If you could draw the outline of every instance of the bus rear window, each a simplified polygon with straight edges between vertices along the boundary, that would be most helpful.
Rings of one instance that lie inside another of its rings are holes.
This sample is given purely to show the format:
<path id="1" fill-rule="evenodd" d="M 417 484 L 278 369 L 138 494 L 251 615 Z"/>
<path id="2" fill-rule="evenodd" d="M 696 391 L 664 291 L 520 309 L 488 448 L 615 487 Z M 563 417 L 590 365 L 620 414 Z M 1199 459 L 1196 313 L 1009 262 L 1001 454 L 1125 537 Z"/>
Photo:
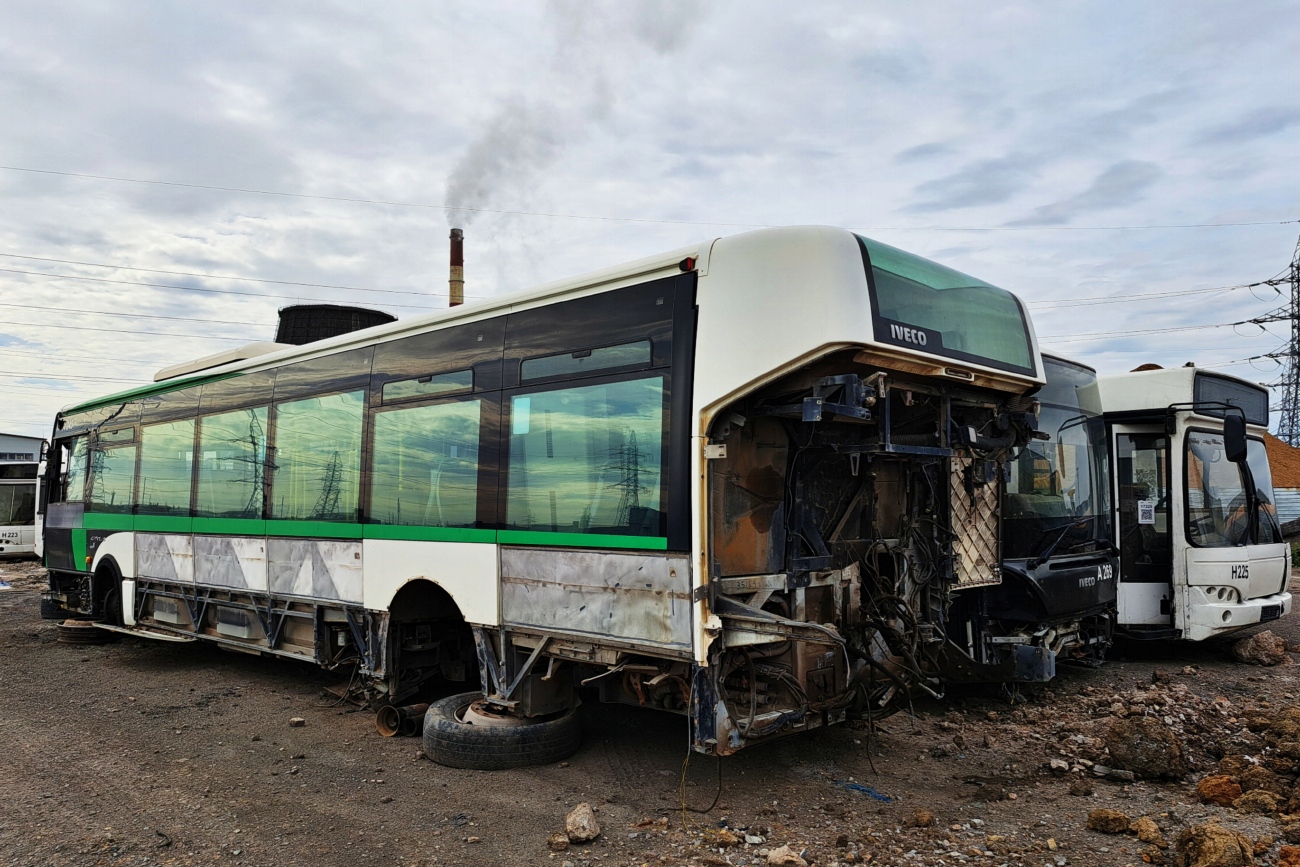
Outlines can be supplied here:
<path id="1" fill-rule="evenodd" d="M 869 278 L 876 339 L 881 342 L 1033 376 L 1035 371 L 1026 319 L 1019 301 L 1009 292 L 920 257 L 875 241 L 859 237 Z"/>

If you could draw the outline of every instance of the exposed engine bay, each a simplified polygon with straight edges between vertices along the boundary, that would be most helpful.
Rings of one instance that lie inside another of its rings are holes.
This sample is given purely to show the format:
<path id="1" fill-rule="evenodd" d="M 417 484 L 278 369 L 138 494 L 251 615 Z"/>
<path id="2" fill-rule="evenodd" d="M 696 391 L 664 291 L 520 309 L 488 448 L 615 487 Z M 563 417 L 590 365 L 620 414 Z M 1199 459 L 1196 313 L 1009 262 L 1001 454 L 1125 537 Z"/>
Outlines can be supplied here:
<path id="1" fill-rule="evenodd" d="M 1029 397 L 882 368 L 864 354 L 846 350 L 747 396 L 719 415 L 709 434 L 710 609 L 717 619 L 709 666 L 696 672 L 692 714 L 697 749 L 725 754 L 767 737 L 838 721 L 848 715 L 883 716 L 905 706 L 917 694 L 940 696 L 947 681 L 1014 655 L 1016 648 L 1035 645 L 1033 633 L 1007 639 L 1005 625 L 991 624 L 979 604 L 961 604 L 962 619 L 953 620 L 954 600 L 1001 582 L 999 527 L 1003 465 L 1035 435 L 1036 403 Z"/>

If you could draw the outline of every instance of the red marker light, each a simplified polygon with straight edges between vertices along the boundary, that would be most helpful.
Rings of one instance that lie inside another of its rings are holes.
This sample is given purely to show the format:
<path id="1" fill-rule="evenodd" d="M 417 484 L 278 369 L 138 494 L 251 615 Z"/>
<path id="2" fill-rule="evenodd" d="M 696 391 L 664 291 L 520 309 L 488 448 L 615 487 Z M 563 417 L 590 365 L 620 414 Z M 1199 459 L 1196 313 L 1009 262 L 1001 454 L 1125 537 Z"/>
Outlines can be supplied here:
<path id="1" fill-rule="evenodd" d="M 684 272 L 695 270 L 697 261 L 695 257 L 687 257 L 680 262 L 679 265 L 680 270 Z"/>

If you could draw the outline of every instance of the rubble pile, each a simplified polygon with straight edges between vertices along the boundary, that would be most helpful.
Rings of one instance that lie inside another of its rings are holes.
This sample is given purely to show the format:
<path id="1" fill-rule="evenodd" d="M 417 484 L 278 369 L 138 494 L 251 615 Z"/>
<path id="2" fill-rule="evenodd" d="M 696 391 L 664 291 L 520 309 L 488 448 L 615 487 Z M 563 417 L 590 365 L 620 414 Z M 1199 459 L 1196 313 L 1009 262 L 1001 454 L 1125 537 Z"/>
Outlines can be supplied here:
<path id="1" fill-rule="evenodd" d="M 1124 781 L 1139 779 L 1180 779 L 1190 773 L 1208 769 L 1225 755 L 1255 753 L 1265 745 L 1259 729 L 1247 725 L 1247 714 L 1254 711 L 1238 707 L 1222 696 L 1207 700 L 1170 675 L 1157 671 L 1152 686 L 1117 692 L 1087 686 L 1076 699 L 1074 712 L 1029 708 L 1018 711 L 1016 721 L 1030 727 L 1024 736 L 1043 743 L 1051 757 L 1050 767 L 1058 773 L 1077 772 Z M 1188 668 L 1183 677 L 1195 676 L 1195 670 Z"/>
<path id="2" fill-rule="evenodd" d="M 1197 782 L 1196 790 L 1201 802 L 1234 809 L 1243 813 L 1279 814 L 1286 815 L 1300 814 L 1300 705 L 1277 712 L 1255 712 L 1243 720 L 1244 726 L 1259 742 L 1258 748 L 1247 752 L 1225 755 L 1211 771 Z"/>

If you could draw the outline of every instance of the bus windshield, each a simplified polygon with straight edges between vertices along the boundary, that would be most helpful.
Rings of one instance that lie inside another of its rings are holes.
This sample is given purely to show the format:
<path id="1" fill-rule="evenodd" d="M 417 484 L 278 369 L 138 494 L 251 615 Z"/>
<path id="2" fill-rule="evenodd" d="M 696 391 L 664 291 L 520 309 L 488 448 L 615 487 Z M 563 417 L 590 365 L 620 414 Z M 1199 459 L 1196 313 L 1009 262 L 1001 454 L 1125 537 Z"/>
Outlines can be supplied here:
<path id="1" fill-rule="evenodd" d="M 1008 467 L 1004 505 L 1004 559 L 1030 558 L 1042 555 L 1062 536 L 1053 553 L 1057 555 L 1092 551 L 1098 542 L 1110 536 L 1109 475 L 1105 433 L 1095 375 L 1090 369 L 1044 357 L 1047 384 L 1038 395 L 1041 405 L 1038 428 L 1050 435 L 1050 440 L 1033 440 Z"/>
<path id="2" fill-rule="evenodd" d="M 870 277 L 876 340 L 1009 371 L 1033 375 L 1035 371 L 1027 321 L 1018 299 L 1007 291 L 918 256 L 859 236 Z"/>
<path id="3" fill-rule="evenodd" d="M 1248 440 L 1247 463 L 1254 484 L 1258 518 L 1252 529 L 1242 469 L 1226 459 L 1223 434 L 1215 432 L 1190 431 L 1186 441 L 1187 531 L 1189 543 L 1199 547 L 1231 547 L 1243 544 L 1266 544 L 1281 541 L 1267 456 L 1263 442 L 1254 439 Z"/>
<path id="4" fill-rule="evenodd" d="M 0 526 L 30 525 L 34 523 L 35 513 L 35 485 L 19 484 L 0 484 Z"/>

